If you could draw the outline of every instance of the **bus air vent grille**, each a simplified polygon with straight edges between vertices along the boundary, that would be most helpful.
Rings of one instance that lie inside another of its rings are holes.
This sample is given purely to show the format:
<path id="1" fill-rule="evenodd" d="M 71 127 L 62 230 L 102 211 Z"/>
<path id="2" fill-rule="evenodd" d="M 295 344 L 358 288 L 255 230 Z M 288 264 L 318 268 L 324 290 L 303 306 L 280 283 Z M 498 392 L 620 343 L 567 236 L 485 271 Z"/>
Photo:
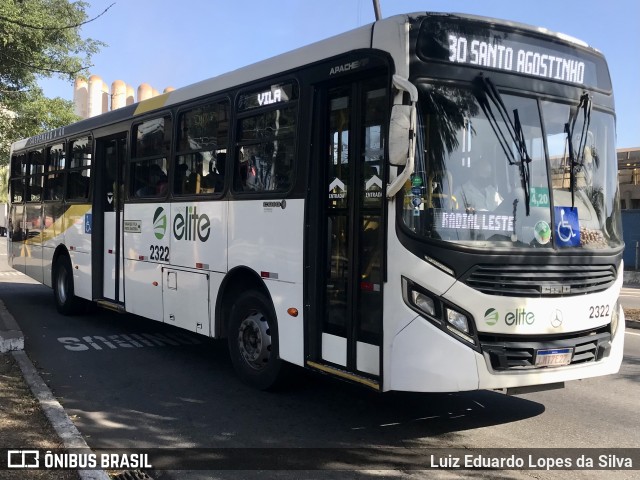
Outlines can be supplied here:
<path id="1" fill-rule="evenodd" d="M 531 339 L 527 341 L 518 341 L 515 337 L 480 334 L 480 341 L 486 360 L 494 371 L 503 371 L 508 370 L 541 368 L 535 366 L 535 356 L 537 351 L 541 350 L 559 348 L 573 348 L 572 365 L 597 361 L 607 356 L 610 350 L 611 336 L 606 327 L 596 331 L 573 334 L 571 338 L 543 337 Z"/>
<path id="2" fill-rule="evenodd" d="M 578 295 L 603 291 L 610 287 L 616 281 L 616 268 L 612 265 L 591 265 L 587 266 L 573 265 L 510 265 L 498 264 L 492 265 L 487 264 L 474 266 L 467 275 L 460 278 L 464 283 L 477 290 L 490 295 L 529 297 L 558 297 Z"/>

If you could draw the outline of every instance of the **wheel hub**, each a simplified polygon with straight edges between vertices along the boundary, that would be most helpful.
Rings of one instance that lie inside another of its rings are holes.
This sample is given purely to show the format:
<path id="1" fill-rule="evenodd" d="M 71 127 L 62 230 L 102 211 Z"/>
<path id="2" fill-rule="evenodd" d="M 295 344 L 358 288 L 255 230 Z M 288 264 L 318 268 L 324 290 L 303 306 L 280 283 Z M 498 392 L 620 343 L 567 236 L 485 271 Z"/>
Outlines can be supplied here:
<path id="1" fill-rule="evenodd" d="M 253 312 L 244 319 L 241 324 L 238 333 L 238 344 L 240 352 L 242 356 L 249 366 L 257 370 L 261 370 L 265 368 L 269 360 L 271 352 L 271 338 L 267 319 L 259 312 Z"/>

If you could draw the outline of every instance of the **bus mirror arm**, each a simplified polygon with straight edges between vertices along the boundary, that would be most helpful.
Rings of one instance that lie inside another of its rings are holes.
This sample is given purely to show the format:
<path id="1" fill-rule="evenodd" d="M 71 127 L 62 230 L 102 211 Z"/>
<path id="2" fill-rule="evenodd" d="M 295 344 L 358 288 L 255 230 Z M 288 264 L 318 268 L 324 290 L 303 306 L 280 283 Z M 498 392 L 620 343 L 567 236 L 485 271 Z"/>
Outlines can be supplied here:
<path id="1" fill-rule="evenodd" d="M 386 194 L 388 199 L 392 199 L 409 178 L 414 171 L 415 144 L 416 134 L 416 104 L 418 97 L 418 93 L 416 87 L 406 79 L 398 75 L 393 75 L 393 84 L 398 90 L 408 92 L 411 100 L 411 105 L 393 105 L 391 114 L 389 138 L 389 161 L 391 165 L 401 166 L 405 167 L 401 173 L 388 185 Z"/>

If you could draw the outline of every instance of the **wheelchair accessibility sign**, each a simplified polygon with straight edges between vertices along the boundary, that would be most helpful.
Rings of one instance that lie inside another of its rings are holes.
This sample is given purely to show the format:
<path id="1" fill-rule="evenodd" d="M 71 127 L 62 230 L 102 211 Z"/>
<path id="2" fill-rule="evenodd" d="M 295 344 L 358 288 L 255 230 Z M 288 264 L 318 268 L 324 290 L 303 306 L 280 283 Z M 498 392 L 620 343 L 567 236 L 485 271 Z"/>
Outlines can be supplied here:
<path id="1" fill-rule="evenodd" d="M 556 245 L 560 247 L 576 247 L 580 246 L 580 231 L 578 215 L 578 210 L 574 207 L 559 207 L 555 206 L 554 230 L 556 241 Z"/>

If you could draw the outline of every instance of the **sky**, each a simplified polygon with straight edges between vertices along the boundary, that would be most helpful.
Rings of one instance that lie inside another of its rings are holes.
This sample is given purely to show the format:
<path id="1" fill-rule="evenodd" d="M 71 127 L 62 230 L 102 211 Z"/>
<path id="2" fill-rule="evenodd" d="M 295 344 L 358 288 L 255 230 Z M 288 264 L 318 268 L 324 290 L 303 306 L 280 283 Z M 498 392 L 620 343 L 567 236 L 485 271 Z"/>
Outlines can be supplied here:
<path id="1" fill-rule="evenodd" d="M 103 16 L 82 27 L 82 35 L 108 44 L 93 59 L 89 74 L 97 74 L 110 85 L 114 80 L 122 80 L 136 88 L 142 83 L 148 83 L 161 92 L 166 87 L 182 87 L 256 62 L 367 24 L 375 20 L 372 0 L 285 0 L 268 2 L 263 0 L 117 0 Z M 574 36 L 603 52 L 608 61 L 616 100 L 618 148 L 640 147 L 640 0 L 379 0 L 383 17 L 401 13 L 432 11 L 467 13 L 521 22 Z M 55 79 L 42 79 L 40 83 L 47 97 L 73 98 L 73 84 Z M 104 11 L 114 0 L 89 0 L 88 14 L 93 17 Z"/>

